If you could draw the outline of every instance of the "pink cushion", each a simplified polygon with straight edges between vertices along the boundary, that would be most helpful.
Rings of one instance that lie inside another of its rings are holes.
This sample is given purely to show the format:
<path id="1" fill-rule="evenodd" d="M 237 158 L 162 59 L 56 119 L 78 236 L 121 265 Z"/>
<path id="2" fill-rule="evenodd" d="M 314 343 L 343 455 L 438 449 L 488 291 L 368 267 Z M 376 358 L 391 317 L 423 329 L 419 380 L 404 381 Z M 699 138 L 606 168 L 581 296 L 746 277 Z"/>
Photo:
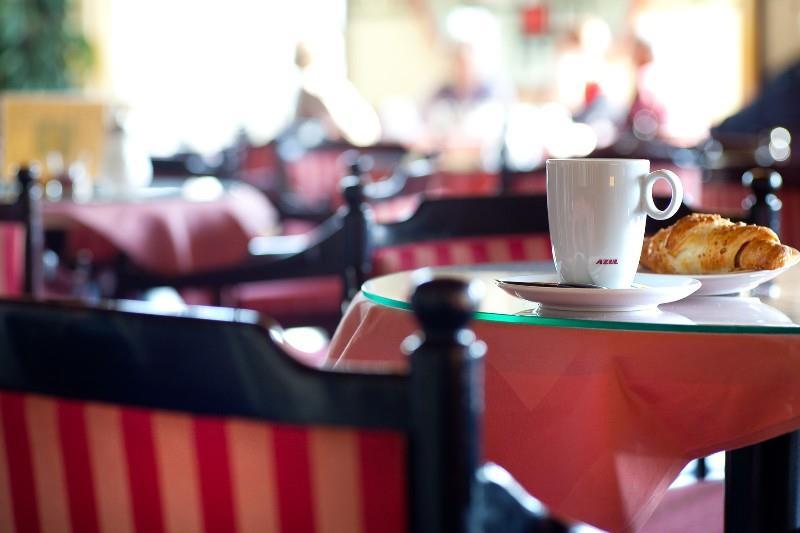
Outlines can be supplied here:
<path id="1" fill-rule="evenodd" d="M 204 532 L 305 531 L 401 532 L 406 530 L 405 438 L 402 434 L 385 431 L 266 423 L 241 419 L 211 417 L 49 398 L 42 396 L 1 392 L 0 397 L 0 531 L 22 533 L 46 531 L 158 533 L 169 531 Z"/>
<path id="2" fill-rule="evenodd" d="M 233 306 L 256 310 L 274 318 L 280 322 L 282 317 L 294 317 L 311 314 L 331 314 L 339 312 L 342 298 L 342 283 L 339 276 L 325 276 L 286 280 L 249 283 L 241 284 L 231 289 L 228 295 Z"/>

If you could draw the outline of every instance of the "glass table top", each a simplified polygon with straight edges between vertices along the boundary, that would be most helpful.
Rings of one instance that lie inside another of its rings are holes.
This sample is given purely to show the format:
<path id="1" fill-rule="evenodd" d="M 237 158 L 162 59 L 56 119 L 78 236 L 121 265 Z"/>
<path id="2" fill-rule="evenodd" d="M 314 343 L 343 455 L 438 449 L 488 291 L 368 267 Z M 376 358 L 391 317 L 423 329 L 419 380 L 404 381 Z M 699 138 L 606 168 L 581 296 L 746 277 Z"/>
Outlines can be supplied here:
<path id="1" fill-rule="evenodd" d="M 790 268 L 774 279 L 749 291 L 723 296 L 693 296 L 677 301 L 638 311 L 604 311 L 558 310 L 510 295 L 495 285 L 494 280 L 527 274 L 540 274 L 555 273 L 551 262 L 524 263 L 462 266 L 425 269 L 427 273 L 404 272 L 378 277 L 366 282 L 361 289 L 365 297 L 379 304 L 400 309 L 410 309 L 409 301 L 411 289 L 423 275 L 444 276 L 481 281 L 485 289 L 482 301 L 475 318 L 481 320 L 545 326 L 658 331 L 777 334 L 800 334 L 800 267 Z"/>

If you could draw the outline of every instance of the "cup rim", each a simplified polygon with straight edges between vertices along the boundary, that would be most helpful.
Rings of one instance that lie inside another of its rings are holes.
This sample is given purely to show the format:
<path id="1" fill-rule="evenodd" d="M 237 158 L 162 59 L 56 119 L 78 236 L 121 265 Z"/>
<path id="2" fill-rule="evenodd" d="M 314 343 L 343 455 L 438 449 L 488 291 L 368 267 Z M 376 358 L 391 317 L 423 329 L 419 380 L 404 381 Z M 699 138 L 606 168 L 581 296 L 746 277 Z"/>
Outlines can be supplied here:
<path id="1" fill-rule="evenodd" d="M 579 162 L 583 163 L 588 162 L 617 163 L 619 164 L 636 162 L 638 163 L 645 162 L 649 164 L 651 160 L 638 158 L 550 158 L 546 160 L 547 164 L 553 163 L 568 162 L 574 163 Z"/>

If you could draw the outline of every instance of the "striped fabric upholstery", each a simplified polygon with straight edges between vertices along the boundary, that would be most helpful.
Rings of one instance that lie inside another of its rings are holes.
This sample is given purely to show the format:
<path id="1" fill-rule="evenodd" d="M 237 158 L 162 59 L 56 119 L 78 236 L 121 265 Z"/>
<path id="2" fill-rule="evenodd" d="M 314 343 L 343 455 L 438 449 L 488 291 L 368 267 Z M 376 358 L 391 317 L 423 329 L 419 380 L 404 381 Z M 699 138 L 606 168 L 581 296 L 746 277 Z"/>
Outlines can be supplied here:
<path id="1" fill-rule="evenodd" d="M 187 532 L 397 532 L 406 530 L 405 441 L 402 434 L 380 431 L 298 426 L 199 416 L 3 392 L 0 396 L 0 531 L 7 533 L 70 532 L 170 533 Z"/>
<path id="2" fill-rule="evenodd" d="M 7 223 L 0 223 L 0 295 L 7 296 L 15 296 L 22 293 L 24 277 L 24 250 L 25 230 L 23 224 Z"/>
<path id="3" fill-rule="evenodd" d="M 377 249 L 373 258 L 374 275 L 378 275 L 428 266 L 442 266 L 463 264 L 502 263 L 521 261 L 549 260 L 552 258 L 549 236 L 545 234 L 527 236 L 517 235 L 451 239 L 418 243 Z"/>

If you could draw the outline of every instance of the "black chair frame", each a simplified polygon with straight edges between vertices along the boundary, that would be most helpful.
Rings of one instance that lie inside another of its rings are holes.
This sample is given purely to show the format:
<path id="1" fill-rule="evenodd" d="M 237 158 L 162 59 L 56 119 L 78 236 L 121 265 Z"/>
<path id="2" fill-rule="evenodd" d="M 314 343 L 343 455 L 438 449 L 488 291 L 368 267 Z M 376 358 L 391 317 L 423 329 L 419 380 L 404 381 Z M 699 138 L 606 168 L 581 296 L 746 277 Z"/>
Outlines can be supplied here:
<path id="1" fill-rule="evenodd" d="M 0 204 L 0 222 L 14 222 L 22 225 L 24 229 L 24 274 L 22 291 L 24 295 L 39 296 L 43 283 L 42 263 L 43 237 L 40 198 L 40 190 L 35 173 L 28 167 L 21 167 L 16 176 L 16 184 L 17 190 L 14 202 L 7 204 Z"/>

